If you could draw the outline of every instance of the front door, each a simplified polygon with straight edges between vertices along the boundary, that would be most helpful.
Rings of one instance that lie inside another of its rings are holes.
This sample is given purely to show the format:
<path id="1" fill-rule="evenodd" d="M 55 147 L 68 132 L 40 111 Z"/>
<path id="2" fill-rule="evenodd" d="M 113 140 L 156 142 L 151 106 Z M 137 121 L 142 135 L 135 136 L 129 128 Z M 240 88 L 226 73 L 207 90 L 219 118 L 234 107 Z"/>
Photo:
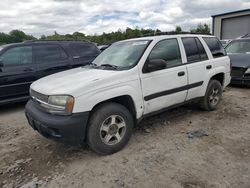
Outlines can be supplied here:
<path id="1" fill-rule="evenodd" d="M 141 81 L 145 107 L 144 114 L 148 114 L 148 113 L 157 111 L 176 104 L 184 102 L 187 94 L 187 88 L 186 90 L 187 82 L 187 72 L 186 65 L 182 64 L 182 60 L 180 51 L 177 39 L 173 38 L 174 39 L 166 39 L 161 41 L 156 44 L 149 55 L 148 59 L 144 66 L 147 66 L 147 62 L 154 60 L 163 60 L 166 62 L 166 66 L 160 70 L 155 71 L 151 72 L 145 72 L 141 74 Z"/>
<path id="2" fill-rule="evenodd" d="M 0 59 L 1 63 L 0 72 L 0 99 L 1 101 L 20 97 L 28 96 L 30 84 L 34 81 L 36 80 L 36 67 L 34 63 L 33 64 L 32 51 L 32 47 L 30 46 L 15 46 L 17 47 L 12 47 L 6 50 L 1 54 Z"/>

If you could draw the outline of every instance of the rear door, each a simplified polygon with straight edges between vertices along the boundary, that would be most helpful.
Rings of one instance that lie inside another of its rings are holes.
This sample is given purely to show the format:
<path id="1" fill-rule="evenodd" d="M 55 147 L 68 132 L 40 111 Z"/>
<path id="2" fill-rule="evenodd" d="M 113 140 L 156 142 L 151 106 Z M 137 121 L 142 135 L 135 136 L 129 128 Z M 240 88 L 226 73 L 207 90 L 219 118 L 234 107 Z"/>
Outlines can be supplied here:
<path id="1" fill-rule="evenodd" d="M 183 37 L 182 40 L 184 47 L 186 55 L 187 60 L 188 80 L 188 86 L 189 88 L 187 98 L 186 100 L 202 96 L 203 94 L 203 90 L 204 85 L 206 85 L 205 81 L 207 81 L 207 77 L 208 73 L 207 72 L 211 70 L 213 68 L 211 60 L 209 60 L 208 56 L 199 38 L 197 37 Z"/>
<path id="2" fill-rule="evenodd" d="M 67 70 L 73 67 L 71 65 L 71 60 L 69 56 L 61 46 L 57 44 L 34 44 L 33 49 L 34 47 L 34 58 L 37 65 L 37 74 L 38 78 L 39 78 L 55 73 Z"/>
<path id="3" fill-rule="evenodd" d="M 99 55 L 100 51 L 94 44 L 90 43 L 78 42 L 80 43 L 73 43 L 69 45 L 69 48 L 73 57 L 74 63 L 74 65 L 72 66 L 77 67 L 82 66 L 90 63 Z"/>
<path id="4" fill-rule="evenodd" d="M 36 80 L 36 67 L 33 60 L 32 53 L 32 46 L 28 45 L 24 46 L 17 46 L 11 47 L 1 52 L 0 59 L 2 65 L 0 68 L 0 101 L 3 100 L 13 99 L 14 98 L 28 96 L 29 91 L 29 87 L 32 82 Z"/>
<path id="5" fill-rule="evenodd" d="M 145 105 L 145 114 L 157 111 L 170 106 L 176 104 L 184 102 L 187 94 L 187 72 L 186 65 L 182 64 L 181 54 L 177 38 L 172 38 L 170 39 L 166 39 L 158 42 L 154 47 L 150 53 L 147 61 L 145 64 L 150 60 L 161 59 L 166 61 L 166 67 L 160 70 L 152 72 L 145 72 L 141 74 L 141 81 L 144 100 Z"/>

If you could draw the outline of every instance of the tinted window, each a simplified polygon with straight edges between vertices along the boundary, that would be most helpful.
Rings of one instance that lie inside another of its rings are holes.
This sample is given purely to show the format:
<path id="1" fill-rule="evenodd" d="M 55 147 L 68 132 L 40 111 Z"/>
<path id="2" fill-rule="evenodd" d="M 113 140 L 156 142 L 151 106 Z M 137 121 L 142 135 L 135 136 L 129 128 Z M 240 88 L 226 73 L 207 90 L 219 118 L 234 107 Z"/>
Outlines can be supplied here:
<path id="1" fill-rule="evenodd" d="M 200 59 L 201 61 L 206 60 L 208 60 L 208 57 L 205 50 L 203 46 L 198 38 L 195 38 L 197 46 L 199 51 Z"/>
<path id="2" fill-rule="evenodd" d="M 67 54 L 59 46 L 55 45 L 40 45 L 38 46 L 34 46 L 36 57 L 36 62 L 39 63 L 45 63 L 52 62 L 60 60 L 67 58 Z"/>
<path id="3" fill-rule="evenodd" d="M 87 56 L 96 56 L 94 55 L 98 54 L 98 50 L 96 46 L 91 44 L 71 44 L 70 47 L 72 50 L 73 56 L 78 56 L 82 57 Z"/>
<path id="4" fill-rule="evenodd" d="M 176 39 L 169 39 L 161 41 L 155 45 L 155 46 L 152 50 L 148 58 L 150 60 L 157 59 L 161 59 L 165 60 L 167 64 L 167 68 L 182 64 L 182 62 L 179 48 L 178 43 Z"/>
<path id="5" fill-rule="evenodd" d="M 30 46 L 23 46 L 21 47 L 15 47 L 7 50 L 0 58 L 1 60 L 4 65 L 21 64 L 28 64 L 32 63 L 32 47 Z"/>
<path id="6" fill-rule="evenodd" d="M 226 55 L 225 51 L 223 47 L 217 38 L 213 37 L 203 37 L 203 38 L 210 50 L 214 58 L 218 58 L 219 57 L 224 56 Z"/>
<path id="7" fill-rule="evenodd" d="M 200 61 L 200 57 L 198 48 L 196 43 L 195 38 L 189 37 L 187 38 L 182 38 L 183 43 L 185 50 L 187 58 L 187 62 L 190 63 Z"/>

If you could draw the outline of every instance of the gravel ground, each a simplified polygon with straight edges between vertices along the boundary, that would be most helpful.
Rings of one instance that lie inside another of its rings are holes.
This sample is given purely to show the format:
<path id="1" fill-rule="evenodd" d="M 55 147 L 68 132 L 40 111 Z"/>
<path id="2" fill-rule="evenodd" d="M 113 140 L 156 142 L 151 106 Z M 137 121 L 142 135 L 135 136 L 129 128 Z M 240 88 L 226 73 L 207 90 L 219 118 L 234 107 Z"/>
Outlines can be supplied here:
<path id="1" fill-rule="evenodd" d="M 121 152 L 108 156 L 100 156 L 91 151 L 87 147 L 77 146 L 70 146 L 43 138 L 29 127 L 24 115 L 24 104 L 20 104 L 0 107 L 0 187 L 20 187 L 24 188 L 31 187 L 84 187 L 88 188 L 97 187 L 160 187 L 183 188 L 250 188 L 250 88 L 243 88 L 229 87 L 224 94 L 223 99 L 217 111 L 209 112 L 200 111 L 195 105 L 189 105 L 145 119 L 135 130 L 130 142 Z M 188 138 L 187 132 L 201 130 L 205 131 L 210 135 L 198 138 Z"/>

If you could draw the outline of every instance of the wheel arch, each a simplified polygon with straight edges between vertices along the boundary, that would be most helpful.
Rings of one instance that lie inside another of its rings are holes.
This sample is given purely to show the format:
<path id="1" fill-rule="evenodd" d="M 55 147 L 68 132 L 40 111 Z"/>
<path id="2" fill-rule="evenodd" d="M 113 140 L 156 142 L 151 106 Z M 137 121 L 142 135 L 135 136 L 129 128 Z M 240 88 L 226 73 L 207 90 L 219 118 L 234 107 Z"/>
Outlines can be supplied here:
<path id="1" fill-rule="evenodd" d="M 105 105 L 105 103 L 111 103 L 111 102 L 120 104 L 127 108 L 132 115 L 134 119 L 135 120 L 136 120 L 137 114 L 135 103 L 133 99 L 130 95 L 122 95 L 120 96 L 114 97 L 100 102 L 94 105 L 94 106 L 91 111 L 91 115 L 93 111 L 102 105 Z"/>
<path id="2" fill-rule="evenodd" d="M 224 86 L 225 74 L 226 73 L 220 72 L 222 73 L 218 73 L 214 75 L 209 79 L 212 80 L 216 80 L 220 82 L 222 86 Z"/>

